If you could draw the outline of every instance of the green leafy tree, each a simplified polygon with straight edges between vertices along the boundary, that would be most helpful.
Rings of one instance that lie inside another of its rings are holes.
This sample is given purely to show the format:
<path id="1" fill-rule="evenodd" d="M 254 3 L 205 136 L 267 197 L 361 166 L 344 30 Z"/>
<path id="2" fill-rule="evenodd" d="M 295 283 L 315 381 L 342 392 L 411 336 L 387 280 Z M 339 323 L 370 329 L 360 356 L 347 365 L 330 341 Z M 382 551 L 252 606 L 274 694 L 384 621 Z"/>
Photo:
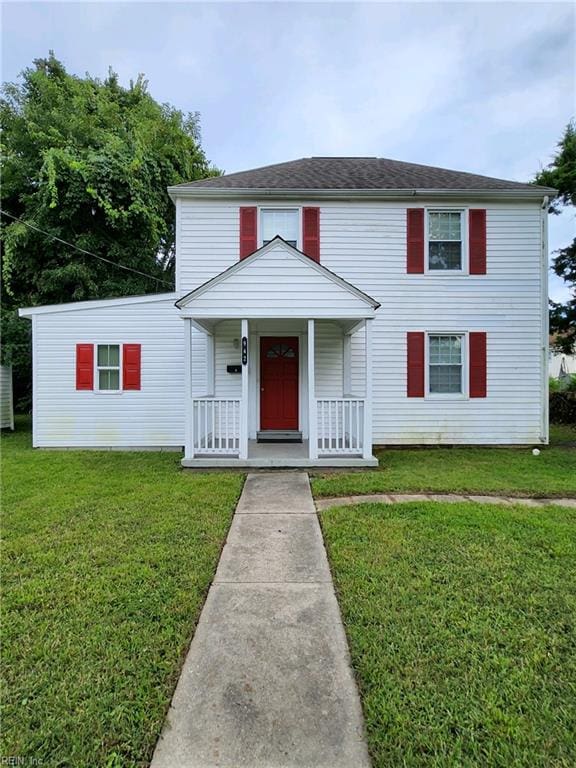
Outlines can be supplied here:
<path id="1" fill-rule="evenodd" d="M 572 243 L 557 251 L 553 263 L 554 272 L 561 277 L 571 286 L 572 296 L 565 304 L 550 301 L 550 331 L 556 334 L 556 346 L 565 353 L 572 354 L 576 349 L 576 237 Z M 536 183 L 553 187 L 559 190 L 558 196 L 552 203 L 550 211 L 558 215 L 565 206 L 576 206 L 576 127 L 572 121 L 566 128 L 563 136 L 558 145 L 558 150 L 551 164 L 537 175 Z"/>
<path id="2" fill-rule="evenodd" d="M 3 360 L 14 364 L 16 389 L 22 406 L 30 390 L 29 323 L 15 320 L 15 309 L 20 306 L 169 291 L 173 283 L 175 226 L 174 207 L 166 191 L 166 186 L 219 174 L 209 164 L 200 145 L 198 113 L 186 115 L 169 105 L 157 103 L 148 92 L 147 83 L 141 75 L 127 88 L 121 86 L 114 71 L 103 81 L 88 75 L 82 78 L 69 74 L 51 51 L 48 58 L 34 60 L 34 66 L 25 70 L 18 83 L 4 83 L 0 100 L 2 187 L 2 210 L 19 220 L 2 215 L 2 308 Z M 75 250 L 59 241 L 63 240 L 108 260 L 111 264 Z M 32 225 L 59 240 L 26 226 Z"/>

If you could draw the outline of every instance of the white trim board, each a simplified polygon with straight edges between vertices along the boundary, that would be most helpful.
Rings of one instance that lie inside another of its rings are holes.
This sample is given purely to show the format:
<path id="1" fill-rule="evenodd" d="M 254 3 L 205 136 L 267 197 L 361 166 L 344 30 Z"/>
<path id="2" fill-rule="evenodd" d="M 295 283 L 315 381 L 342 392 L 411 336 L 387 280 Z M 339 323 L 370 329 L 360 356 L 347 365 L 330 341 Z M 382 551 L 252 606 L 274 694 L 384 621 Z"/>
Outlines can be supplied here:
<path id="1" fill-rule="evenodd" d="M 111 299 L 99 299 L 51 305 L 45 305 L 34 307 L 25 307 L 18 310 L 20 317 L 31 317 L 36 315 L 83 310 L 98 309 L 109 307 L 147 303 L 153 303 L 174 300 L 177 296 L 176 292 L 159 294 L 152 294 L 140 296 L 130 296 Z"/>
<path id="2" fill-rule="evenodd" d="M 299 188 L 289 189 L 267 188 L 199 188 L 174 186 L 167 188 L 169 195 L 174 202 L 178 197 L 202 199 L 208 198 L 229 199 L 244 199 L 289 200 L 293 199 L 304 200 L 344 200 L 348 202 L 363 199 L 408 201 L 420 197 L 432 199 L 462 199 L 478 201 L 507 200 L 530 200 L 556 197 L 557 190 L 550 188 L 540 188 L 516 190 L 508 189 L 446 189 L 446 190 L 422 188 L 390 189 L 324 189 Z"/>

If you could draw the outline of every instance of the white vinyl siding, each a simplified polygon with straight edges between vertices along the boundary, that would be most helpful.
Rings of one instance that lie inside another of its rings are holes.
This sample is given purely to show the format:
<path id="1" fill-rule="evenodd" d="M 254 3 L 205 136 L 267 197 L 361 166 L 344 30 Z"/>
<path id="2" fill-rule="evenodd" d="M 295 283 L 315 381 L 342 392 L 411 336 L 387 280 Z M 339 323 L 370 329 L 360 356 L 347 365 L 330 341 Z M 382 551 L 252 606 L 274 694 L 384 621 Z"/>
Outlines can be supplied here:
<path id="1" fill-rule="evenodd" d="M 318 321 L 316 325 L 315 342 L 315 364 L 316 396 L 320 398 L 343 397 L 343 336 L 342 329 L 334 323 Z"/>
<path id="2" fill-rule="evenodd" d="M 257 255 L 249 262 L 243 262 L 240 270 L 223 275 L 222 279 L 191 298 L 183 309 L 198 318 L 225 317 L 246 318 L 269 317 L 271 313 L 280 318 L 311 316 L 319 318 L 350 317 L 363 317 L 370 314 L 372 307 L 369 303 L 340 284 L 331 280 L 312 260 L 287 251 L 286 246 L 281 243 L 272 243 L 267 251 Z"/>
<path id="3" fill-rule="evenodd" d="M 539 202 L 487 202 L 472 206 L 466 199 L 455 200 L 449 210 L 465 210 L 475 207 L 487 209 L 487 274 L 480 276 L 429 271 L 422 275 L 406 275 L 406 202 L 322 202 L 320 215 L 321 263 L 382 303 L 373 323 L 374 444 L 509 443 L 538 443 L 541 435 L 541 414 L 544 401 L 542 347 L 548 343 L 542 332 L 541 257 L 541 218 Z M 406 398 L 406 332 L 412 330 L 452 333 L 456 329 L 487 332 L 490 340 L 487 360 L 488 398 Z M 182 201 L 182 246 L 180 251 L 181 295 L 238 261 L 239 245 L 239 203 L 231 201 Z M 363 332 L 352 336 L 352 381 L 355 395 L 363 385 Z M 421 207 L 438 210 L 434 200 L 422 200 Z M 266 200 L 243 200 L 242 205 L 265 205 Z M 317 201 L 301 200 L 298 205 L 318 205 Z"/>
<path id="4" fill-rule="evenodd" d="M 320 234 L 323 265 L 382 303 L 373 320 L 373 410 L 374 444 L 527 444 L 539 442 L 542 435 L 542 409 L 545 401 L 543 348 L 547 345 L 543 320 L 541 213 L 539 203 L 485 202 L 476 207 L 487 209 L 487 275 L 429 271 L 421 275 L 406 275 L 406 202 L 329 201 L 320 204 Z M 184 438 L 184 324 L 170 299 L 140 303 L 35 315 L 35 446 L 182 446 Z M 221 301 L 240 317 L 247 307 L 275 312 L 278 319 L 250 319 L 250 345 L 254 354 L 259 334 L 300 333 L 301 366 L 306 364 L 306 322 L 294 318 L 294 308 L 313 306 L 316 323 L 316 385 L 318 397 L 343 395 L 342 331 L 329 317 L 355 304 L 355 298 L 335 284 L 316 283 L 314 273 L 294 267 L 279 253 L 264 261 L 237 284 L 221 282 Z M 487 362 L 488 396 L 484 398 L 450 397 L 406 398 L 406 335 L 409 330 L 450 335 L 457 332 L 486 331 L 489 339 Z M 239 261 L 239 202 L 182 200 L 178 205 L 177 292 L 180 297 Z M 142 390 L 109 397 L 75 390 L 75 344 L 109 341 L 142 344 Z M 225 364 L 240 361 L 233 339 L 239 338 L 239 321 L 216 325 L 216 396 L 237 396 L 241 377 L 225 373 Z M 194 396 L 206 395 L 206 335 L 192 329 L 192 379 Z M 351 336 L 351 395 L 364 395 L 364 332 Z M 250 393 L 251 430 L 258 412 L 254 382 Z M 240 204 L 266 207 L 269 201 L 252 198 Z M 470 201 L 457 199 L 453 203 L 454 210 L 467 210 Z M 421 207 L 438 210 L 437 201 L 422 199 Z M 318 205 L 318 201 L 298 200 L 298 206 Z M 209 318 L 209 301 L 203 309 Z"/>
<path id="5" fill-rule="evenodd" d="M 102 307 L 96 301 L 93 308 L 39 315 L 35 317 L 34 359 L 35 371 L 35 447 L 181 447 L 184 440 L 183 412 L 184 406 L 183 321 L 179 318 L 173 299 Z M 76 343 L 94 343 L 95 367 L 97 363 L 97 344 L 104 341 L 121 339 L 123 343 L 141 343 L 141 389 L 137 391 L 121 391 L 105 397 L 96 391 L 75 389 Z"/>
<path id="6" fill-rule="evenodd" d="M 180 228 L 177 239 L 177 262 L 178 282 L 175 289 L 181 296 L 212 278 L 239 260 L 239 203 L 221 203 L 209 201 L 195 203 L 184 199 L 180 204 Z"/>
<path id="7" fill-rule="evenodd" d="M 215 345 L 215 397 L 222 398 L 241 398 L 241 374 L 227 373 L 227 365 L 241 365 L 241 350 L 240 346 L 241 332 L 240 320 L 228 320 L 217 324 L 214 335 Z"/>
<path id="8" fill-rule="evenodd" d="M 540 210 L 537 204 L 493 204 L 487 207 L 487 274 L 483 276 L 430 274 L 406 276 L 405 271 L 406 249 L 405 207 L 373 204 L 380 209 L 379 226 L 368 226 L 367 205 L 350 206 L 347 227 L 342 226 L 345 206 L 326 205 L 321 212 L 321 233 L 324 264 L 381 302 L 382 306 L 376 313 L 373 332 L 374 444 L 480 444 L 539 443 L 541 433 L 541 416 L 544 399 L 542 384 L 542 346 L 546 344 L 541 325 Z M 490 339 L 487 360 L 488 398 L 406 398 L 406 332 L 431 330 L 449 333 L 464 327 L 469 331 L 485 331 Z M 362 333 L 353 337 L 353 359 L 360 359 Z"/>
<path id="9" fill-rule="evenodd" d="M 12 367 L 8 365 L 2 365 L 0 368 L 0 427 L 14 429 L 13 396 L 12 379 Z"/>

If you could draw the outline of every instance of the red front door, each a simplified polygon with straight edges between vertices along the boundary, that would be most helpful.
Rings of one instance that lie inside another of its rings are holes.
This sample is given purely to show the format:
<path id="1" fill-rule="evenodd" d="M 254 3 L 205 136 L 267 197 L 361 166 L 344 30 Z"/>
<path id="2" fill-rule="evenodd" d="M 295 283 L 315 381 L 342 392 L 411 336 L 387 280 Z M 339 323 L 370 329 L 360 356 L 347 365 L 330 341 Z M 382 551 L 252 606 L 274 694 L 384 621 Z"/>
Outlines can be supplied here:
<path id="1" fill-rule="evenodd" d="M 263 337 L 261 341 L 260 360 L 260 400 L 261 430 L 298 430 L 299 355 L 298 337 Z"/>

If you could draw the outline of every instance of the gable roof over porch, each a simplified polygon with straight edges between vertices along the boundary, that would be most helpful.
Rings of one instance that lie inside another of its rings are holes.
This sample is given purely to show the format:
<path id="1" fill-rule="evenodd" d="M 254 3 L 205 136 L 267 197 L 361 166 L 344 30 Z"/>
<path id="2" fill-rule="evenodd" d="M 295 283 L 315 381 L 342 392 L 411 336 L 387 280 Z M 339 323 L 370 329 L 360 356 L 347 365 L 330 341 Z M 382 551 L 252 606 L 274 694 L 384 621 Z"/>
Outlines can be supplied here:
<path id="1" fill-rule="evenodd" d="M 176 304 L 184 317 L 205 318 L 237 318 L 282 317 L 305 318 L 371 318 L 380 305 L 377 301 L 330 270 L 312 259 L 277 236 L 269 243 L 178 300 Z"/>

